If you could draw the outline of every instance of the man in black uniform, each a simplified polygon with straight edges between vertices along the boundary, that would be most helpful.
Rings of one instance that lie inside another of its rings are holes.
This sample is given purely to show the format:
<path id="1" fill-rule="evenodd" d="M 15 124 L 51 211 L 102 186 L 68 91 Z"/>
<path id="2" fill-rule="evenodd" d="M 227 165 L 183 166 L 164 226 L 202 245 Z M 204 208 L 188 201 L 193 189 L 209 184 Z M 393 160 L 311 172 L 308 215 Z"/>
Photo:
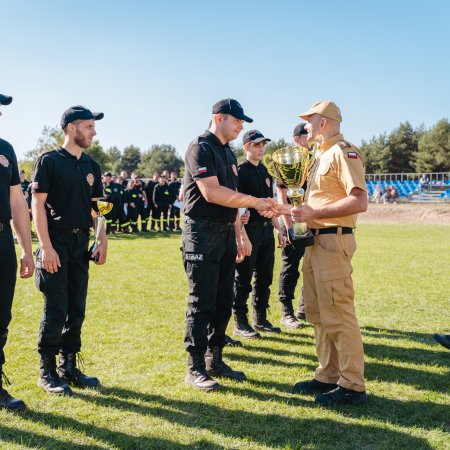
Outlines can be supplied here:
<path id="1" fill-rule="evenodd" d="M 165 176 L 161 175 L 159 178 L 158 183 L 154 188 L 153 193 L 153 203 L 155 207 L 156 213 L 156 217 L 158 221 L 162 220 L 162 225 L 159 226 L 161 231 L 169 231 L 168 217 L 168 213 L 170 202 L 171 193 Z"/>
<path id="2" fill-rule="evenodd" d="M 285 247 L 286 239 L 282 233 L 277 219 L 268 219 L 258 214 L 254 209 L 250 209 L 250 216 L 245 228 L 248 237 L 252 245 L 251 255 L 245 258 L 241 263 L 236 266 L 235 283 L 235 296 L 233 307 L 235 322 L 234 334 L 244 338 L 260 338 L 258 331 L 281 332 L 280 328 L 273 326 L 267 319 L 267 310 L 269 306 L 270 288 L 272 282 L 275 253 L 274 226 L 278 235 L 278 243 L 281 248 Z M 270 140 L 257 130 L 251 130 L 244 134 L 243 141 L 246 159 L 238 168 L 238 191 L 259 198 L 273 198 L 272 178 L 264 165 L 260 163 L 264 155 L 265 146 Z M 249 325 L 247 301 L 250 292 L 252 292 L 253 318 L 253 328 Z M 254 274 L 253 293 L 251 283 Z"/>
<path id="3" fill-rule="evenodd" d="M 44 297 L 44 309 L 41 319 L 38 348 L 41 359 L 38 385 L 48 393 L 69 395 L 73 394 L 68 384 L 80 387 L 94 387 L 99 385 L 99 378 L 86 376 L 77 367 L 76 356 L 81 348 L 81 330 L 85 312 L 88 283 L 89 255 L 88 257 L 89 230 L 92 225 L 91 208 L 92 202 L 104 196 L 99 163 L 83 153 L 83 149 L 89 148 L 95 135 L 95 121 L 104 118 L 104 113 L 94 113 L 82 106 L 75 106 L 65 111 L 61 120 L 61 126 L 64 131 L 65 139 L 63 146 L 40 156 L 35 164 L 33 187 L 33 215 L 40 245 L 36 251 L 36 284 Z M 103 227 L 100 236 L 100 244 L 91 256 L 98 265 L 105 264 L 107 249 L 106 233 Z M 55 355 L 59 352 L 60 358 L 57 370 Z"/>
<path id="4" fill-rule="evenodd" d="M 279 280 L 279 299 L 281 303 L 282 311 L 281 323 L 287 327 L 296 329 L 304 326 L 298 319 L 305 320 L 303 289 L 301 294 L 300 304 L 296 314 L 297 318 L 294 314 L 293 302 L 296 286 L 300 275 L 299 270 L 300 261 L 304 254 L 306 247 L 313 244 L 313 237 L 310 238 L 300 239 L 293 242 L 288 242 L 282 251 L 282 265 Z M 307 147 L 307 136 L 308 132 L 305 128 L 306 123 L 300 123 L 294 129 L 293 135 L 294 143 L 303 147 Z M 277 183 L 277 199 L 280 204 L 288 204 L 287 189 L 283 184 Z M 292 218 L 283 214 L 280 227 L 288 240 L 287 229 L 292 228 Z"/>
<path id="5" fill-rule="evenodd" d="M 278 213 L 277 205 L 270 199 L 260 199 L 237 192 L 237 161 L 228 143 L 236 138 L 243 128 L 243 121 L 252 122 L 244 113 L 240 104 L 234 98 L 218 101 L 213 107 L 212 123 L 209 130 L 192 141 L 186 153 L 185 160 L 184 195 L 183 260 L 189 284 L 189 295 L 186 322 L 185 347 L 189 354 L 188 361 L 188 372 L 185 379 L 186 383 L 200 390 L 207 391 L 218 389 L 219 385 L 210 375 L 238 380 L 246 379 L 244 373 L 235 371 L 223 362 L 222 353 L 225 342 L 225 331 L 230 317 L 233 300 L 233 286 L 236 256 L 241 260 L 249 251 L 244 249 L 242 240 L 236 234 L 241 230 L 239 226 L 235 227 L 237 216 L 237 208 L 252 208 L 270 217 Z"/>
<path id="6" fill-rule="evenodd" d="M 126 234 L 129 233 L 129 227 L 130 223 L 125 212 L 126 196 L 126 187 L 127 183 L 121 176 L 117 176 L 114 181 L 118 189 L 120 196 L 119 202 L 117 208 L 118 230 Z"/>
<path id="7" fill-rule="evenodd" d="M 139 176 L 135 173 L 132 173 L 130 182 L 129 181 L 126 193 L 126 198 L 128 206 L 128 216 L 133 232 L 139 232 L 138 225 L 139 215 L 141 218 L 141 227 L 142 231 L 146 231 L 147 219 L 144 205 L 147 203 L 146 195 L 144 191 L 144 185 L 141 181 Z"/>
<path id="8" fill-rule="evenodd" d="M 181 186 L 181 182 L 178 180 L 178 176 L 177 172 L 171 172 L 171 179 L 169 183 L 170 201 L 170 210 L 169 229 L 173 231 L 174 230 L 180 230 L 180 208 L 175 205 L 175 202 L 180 201 L 179 196 Z"/>
<path id="9" fill-rule="evenodd" d="M 5 363 L 4 347 L 6 343 L 8 334 L 8 327 L 12 317 L 11 311 L 16 281 L 17 261 L 10 221 L 12 217 L 17 239 L 22 252 L 20 263 L 20 275 L 22 279 L 31 277 L 34 271 L 28 210 L 25 200 L 22 193 L 16 156 L 13 147 L 6 141 L 0 138 L 0 407 L 13 411 L 24 410 L 26 407 L 24 402 L 11 396 L 3 387 L 3 381 L 8 382 L 2 368 Z M 8 105 L 12 102 L 12 98 L 0 94 L 0 105 Z"/>
<path id="10" fill-rule="evenodd" d="M 156 231 L 157 220 L 156 217 L 156 208 L 153 202 L 153 194 L 155 186 L 158 184 L 159 174 L 158 172 L 155 172 L 151 180 L 149 180 L 145 188 L 146 195 L 148 203 L 147 210 L 147 217 L 150 222 L 150 231 Z"/>
<path id="11" fill-rule="evenodd" d="M 103 187 L 106 198 L 106 202 L 107 201 L 113 204 L 113 208 L 109 213 L 104 216 L 106 220 L 106 234 L 113 233 L 114 235 L 117 230 L 118 209 L 122 201 L 122 193 L 120 187 L 116 183 L 112 181 L 112 172 L 106 172 L 103 176 L 103 180 L 104 182 Z"/>

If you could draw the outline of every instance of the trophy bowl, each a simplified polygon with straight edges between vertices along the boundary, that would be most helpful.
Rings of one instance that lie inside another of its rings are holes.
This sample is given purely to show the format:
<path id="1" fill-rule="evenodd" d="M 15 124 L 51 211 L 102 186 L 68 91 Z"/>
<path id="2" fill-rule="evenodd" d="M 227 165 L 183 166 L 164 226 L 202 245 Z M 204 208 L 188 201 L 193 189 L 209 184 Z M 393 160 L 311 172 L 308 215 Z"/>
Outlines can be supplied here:
<path id="1" fill-rule="evenodd" d="M 263 162 L 267 168 L 268 172 L 282 183 L 288 188 L 287 195 L 292 205 L 296 206 L 300 206 L 303 201 L 305 191 L 302 187 L 308 176 L 310 170 L 314 164 L 317 145 L 314 141 L 310 149 L 299 146 L 287 146 L 277 150 L 272 154 L 264 155 Z M 294 240 L 305 238 L 312 235 L 306 223 L 300 223 L 294 222 L 293 227 L 288 232 L 291 239 Z"/>

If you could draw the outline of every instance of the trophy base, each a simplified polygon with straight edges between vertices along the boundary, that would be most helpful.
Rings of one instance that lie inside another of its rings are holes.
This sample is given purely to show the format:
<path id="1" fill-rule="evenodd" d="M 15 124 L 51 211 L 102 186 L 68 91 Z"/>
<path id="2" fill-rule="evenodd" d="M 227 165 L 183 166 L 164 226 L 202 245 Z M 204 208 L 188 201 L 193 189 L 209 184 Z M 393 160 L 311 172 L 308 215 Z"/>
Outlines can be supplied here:
<path id="1" fill-rule="evenodd" d="M 95 256 L 92 255 L 96 248 L 97 248 L 97 244 L 95 243 L 94 242 L 90 248 L 89 248 L 88 252 L 89 256 L 89 260 L 91 261 L 98 262 L 99 258 L 99 256 L 98 254 Z"/>
<path id="2" fill-rule="evenodd" d="M 296 244 L 300 245 L 304 247 L 310 246 L 314 244 L 314 237 L 313 233 L 309 230 L 305 233 L 301 235 L 299 235 L 295 234 L 293 229 L 292 228 L 288 230 L 289 238 L 290 242 L 295 246 Z"/>

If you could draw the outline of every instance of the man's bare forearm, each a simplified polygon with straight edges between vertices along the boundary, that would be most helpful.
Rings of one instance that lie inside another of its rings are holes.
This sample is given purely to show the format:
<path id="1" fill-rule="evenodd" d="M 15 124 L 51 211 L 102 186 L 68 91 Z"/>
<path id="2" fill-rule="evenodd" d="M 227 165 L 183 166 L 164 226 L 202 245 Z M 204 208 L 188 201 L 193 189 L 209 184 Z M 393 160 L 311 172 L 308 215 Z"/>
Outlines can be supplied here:
<path id="1" fill-rule="evenodd" d="M 40 246 L 42 248 L 52 248 L 52 244 L 49 236 L 48 227 L 48 223 L 44 203 L 37 200 L 35 194 L 32 201 L 32 212 L 34 223 L 38 237 Z"/>
<path id="2" fill-rule="evenodd" d="M 30 224 L 28 208 L 24 198 L 23 197 L 11 204 L 11 208 L 13 224 L 16 234 L 18 242 L 23 254 L 31 255 L 32 251 L 31 237 L 30 232 Z"/>

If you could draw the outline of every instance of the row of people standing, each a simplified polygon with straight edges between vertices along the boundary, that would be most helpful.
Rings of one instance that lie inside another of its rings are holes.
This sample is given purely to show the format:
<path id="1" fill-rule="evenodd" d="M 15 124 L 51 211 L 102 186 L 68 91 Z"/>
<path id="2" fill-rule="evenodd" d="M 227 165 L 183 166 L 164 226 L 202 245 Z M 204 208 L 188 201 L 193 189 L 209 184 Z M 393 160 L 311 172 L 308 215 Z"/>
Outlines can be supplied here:
<path id="1" fill-rule="evenodd" d="M 171 172 L 168 180 L 166 170 L 161 174 L 155 172 L 152 179 L 145 183 L 136 173 L 132 173 L 130 180 L 126 171 L 122 171 L 120 176 L 114 177 L 111 172 L 106 172 L 103 176 L 105 199 L 113 204 L 113 210 L 105 216 L 107 221 L 107 234 L 119 231 L 126 233 L 157 231 L 175 231 L 180 229 L 180 212 L 179 197 L 181 185 L 177 172 Z"/>

